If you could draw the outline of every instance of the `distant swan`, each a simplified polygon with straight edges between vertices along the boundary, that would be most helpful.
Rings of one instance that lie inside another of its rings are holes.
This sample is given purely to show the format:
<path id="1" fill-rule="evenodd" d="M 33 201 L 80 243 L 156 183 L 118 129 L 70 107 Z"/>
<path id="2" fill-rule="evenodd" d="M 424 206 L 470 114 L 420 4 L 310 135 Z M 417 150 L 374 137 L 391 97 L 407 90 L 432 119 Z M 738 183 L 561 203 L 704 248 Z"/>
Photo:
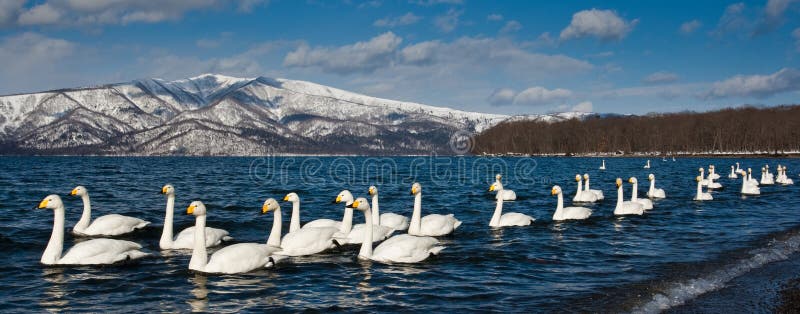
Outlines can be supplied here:
<path id="1" fill-rule="evenodd" d="M 602 160 L 602 163 L 600 167 L 599 166 L 599 170 L 606 170 L 606 167 L 605 162 L 606 161 Z"/>
<path id="2" fill-rule="evenodd" d="M 575 179 L 578 185 L 575 196 L 573 198 L 573 202 L 580 203 L 592 203 L 597 201 L 597 195 L 591 192 L 583 190 L 582 177 L 580 174 L 576 174 Z"/>
<path id="3" fill-rule="evenodd" d="M 751 184 L 749 185 L 758 186 L 759 184 L 758 180 L 753 179 L 752 176 L 752 169 L 750 168 L 748 168 L 747 173 L 747 181 Z"/>
<path id="4" fill-rule="evenodd" d="M 591 189 L 590 188 L 590 178 L 588 173 L 585 173 L 583 176 L 585 183 L 584 190 L 588 191 L 596 195 L 597 199 L 598 200 L 602 200 L 604 199 L 604 195 L 602 191 L 603 190 Z"/>
<path id="5" fill-rule="evenodd" d="M 509 190 L 505 189 L 504 188 L 501 181 L 502 175 L 498 174 L 496 176 L 496 180 L 494 184 L 496 190 L 498 195 L 501 195 L 505 201 L 513 201 L 517 198 L 515 193 L 513 190 Z"/>
<path id="6" fill-rule="evenodd" d="M 704 168 L 699 168 L 698 170 L 700 174 L 701 175 L 699 175 L 701 179 L 700 182 L 702 186 L 707 186 L 709 181 L 710 180 L 705 179 L 705 172 Z"/>
<path id="7" fill-rule="evenodd" d="M 705 181 L 707 182 L 706 185 L 708 189 L 721 189 L 722 187 L 722 185 L 720 183 L 716 182 L 714 182 L 714 180 L 711 176 L 711 174 L 709 174 L 708 179 Z"/>
<path id="8" fill-rule="evenodd" d="M 753 182 L 754 181 L 748 180 L 748 176 L 743 174 L 742 177 L 742 184 L 740 192 L 745 195 L 760 195 L 760 189 L 757 185 L 753 184 Z"/>
<path id="9" fill-rule="evenodd" d="M 728 178 L 733 179 L 737 179 L 738 177 L 735 170 L 734 166 L 731 166 L 731 171 L 729 175 L 728 174 Z"/>
<path id="10" fill-rule="evenodd" d="M 718 180 L 720 177 L 720 175 L 715 172 L 715 166 L 713 165 L 709 165 L 709 172 L 708 179 L 714 180 Z"/>
<path id="11" fill-rule="evenodd" d="M 639 199 L 638 196 L 638 182 L 637 178 L 633 177 L 631 177 L 628 182 L 632 184 L 632 196 L 631 201 L 633 202 L 640 203 L 642 206 L 644 210 L 648 210 L 653 209 L 653 204 L 651 200 L 647 199 Z"/>
<path id="12" fill-rule="evenodd" d="M 226 274 L 245 273 L 257 269 L 274 265 L 275 261 L 271 254 L 281 249 L 280 247 L 256 243 L 239 243 L 224 247 L 217 251 L 209 258 L 207 253 L 205 240 L 207 239 L 205 222 L 207 210 L 204 204 L 200 201 L 194 201 L 187 207 L 187 213 L 196 216 L 194 239 L 194 246 L 188 269 L 206 273 L 222 273 Z M 275 200 L 271 199 L 262 208 L 262 214 L 270 210 L 275 210 L 273 225 L 273 231 L 280 228 L 281 222 L 280 210 Z M 271 233 L 270 240 L 274 241 Z"/>
<path id="13" fill-rule="evenodd" d="M 164 225 L 162 230 L 162 234 L 159 242 L 159 246 L 161 250 L 174 249 L 192 249 L 194 246 L 194 226 L 183 229 L 173 240 L 173 220 L 174 212 L 175 190 L 172 185 L 168 184 L 162 187 L 161 193 L 167 195 L 167 201 Z M 227 241 L 232 240 L 227 231 L 221 229 L 206 227 L 206 235 L 205 244 L 209 247 L 218 245 L 223 241 Z"/>
<path id="14" fill-rule="evenodd" d="M 647 193 L 647 196 L 651 198 L 660 199 L 666 198 L 664 190 L 659 188 L 655 188 L 655 177 L 652 173 L 648 175 L 648 179 L 650 182 L 649 189 Z"/>
<path id="15" fill-rule="evenodd" d="M 650 169 L 651 168 L 650 161 L 651 160 L 647 160 L 647 162 L 645 166 L 642 168 L 646 169 Z"/>
<path id="16" fill-rule="evenodd" d="M 58 195 L 49 195 L 40 202 L 38 206 L 39 209 L 47 208 L 54 210 L 54 219 L 52 233 L 46 248 L 40 260 L 41 264 L 50 265 L 60 264 L 69 265 L 92 265 L 111 264 L 124 261 L 137 259 L 149 255 L 138 250 L 142 248 L 139 244 L 133 242 L 113 239 L 93 239 L 77 243 L 62 257 L 64 237 L 65 219 L 65 209 L 61 199 Z"/>
<path id="17" fill-rule="evenodd" d="M 82 186 L 78 186 L 72 190 L 70 194 L 74 196 L 81 196 L 84 208 L 80 219 L 73 228 L 73 234 L 80 236 L 115 236 L 129 233 L 142 228 L 151 223 L 142 219 L 116 214 L 111 214 L 98 217 L 92 221 L 91 218 L 91 205 L 88 190 Z"/>
<path id="18" fill-rule="evenodd" d="M 388 227 L 398 231 L 407 230 L 409 225 L 409 219 L 405 216 L 394 213 L 386 213 L 380 214 L 379 208 L 378 195 L 378 189 L 374 186 L 370 186 L 368 191 L 372 198 L 372 214 L 375 219 L 374 224 Z"/>
<path id="19" fill-rule="evenodd" d="M 693 199 L 693 200 L 698 201 L 713 200 L 712 194 L 705 192 L 702 191 L 702 185 L 701 180 L 702 182 L 702 177 L 697 175 L 696 179 L 697 183 L 696 195 Z"/>
<path id="20" fill-rule="evenodd" d="M 563 207 L 563 193 L 561 188 L 557 185 L 551 189 L 551 195 L 557 195 L 557 207 L 552 219 L 555 221 L 570 220 L 580 220 L 588 218 L 592 214 L 592 210 L 588 208 L 584 207 Z"/>
<path id="21" fill-rule="evenodd" d="M 783 185 L 792 185 L 794 184 L 793 179 L 789 178 L 786 173 L 786 166 L 781 167 L 779 164 L 778 169 L 778 175 L 776 181 L 777 182 Z"/>
<path id="22" fill-rule="evenodd" d="M 624 196 L 623 195 L 622 182 L 622 178 L 617 178 L 615 182 L 617 187 L 617 194 L 618 196 L 616 206 L 614 211 L 614 215 L 642 215 L 644 212 L 643 206 L 639 203 L 627 201 L 623 201 Z"/>
<path id="23" fill-rule="evenodd" d="M 407 234 L 421 236 L 443 236 L 454 232 L 462 223 L 462 222 L 455 218 L 453 214 L 444 215 L 436 214 L 431 214 L 421 218 L 421 205 L 422 189 L 420 183 L 415 183 L 412 185 L 411 194 L 415 196 L 412 216 Z"/>
<path id="24" fill-rule="evenodd" d="M 762 173 L 760 183 L 760 185 L 772 185 L 775 183 L 772 174 L 768 172 L 768 168 L 764 167 L 762 167 Z"/>
<path id="25" fill-rule="evenodd" d="M 496 207 L 492 216 L 490 220 L 489 225 L 491 227 L 520 226 L 526 226 L 531 224 L 535 220 L 533 217 L 519 213 L 510 212 L 510 213 L 502 214 L 503 203 L 504 201 L 498 192 L 496 196 Z M 496 183 L 490 186 L 489 190 L 492 190 Z"/>
<path id="26" fill-rule="evenodd" d="M 359 253 L 358 258 L 372 260 L 383 263 L 415 263 L 423 261 L 432 255 L 438 254 L 444 247 L 438 246 L 439 242 L 437 239 L 427 236 L 416 236 L 407 234 L 399 235 L 390 238 L 379 245 L 373 250 L 372 243 L 369 239 L 373 238 L 372 229 L 366 229 Z M 372 215 L 369 204 L 365 198 L 359 198 L 347 206 L 356 209 L 364 213 L 366 225 L 372 225 Z"/>

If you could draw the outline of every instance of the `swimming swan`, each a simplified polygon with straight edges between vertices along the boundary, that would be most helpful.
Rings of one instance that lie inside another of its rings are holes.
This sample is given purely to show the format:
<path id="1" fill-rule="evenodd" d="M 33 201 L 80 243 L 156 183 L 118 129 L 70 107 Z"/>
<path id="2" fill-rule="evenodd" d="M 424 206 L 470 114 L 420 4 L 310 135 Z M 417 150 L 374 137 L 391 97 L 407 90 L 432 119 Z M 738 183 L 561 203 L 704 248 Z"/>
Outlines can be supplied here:
<path id="1" fill-rule="evenodd" d="M 712 179 L 711 172 L 708 177 L 706 185 L 708 189 L 721 189 L 722 187 L 723 186 L 719 183 L 718 182 L 714 182 L 714 178 L 713 177 Z"/>
<path id="2" fill-rule="evenodd" d="M 728 178 L 733 179 L 737 179 L 738 177 L 735 170 L 734 166 L 731 166 L 731 172 L 728 176 Z"/>
<path id="3" fill-rule="evenodd" d="M 275 260 L 271 255 L 281 248 L 267 244 L 251 243 L 240 243 L 227 246 L 217 251 L 209 258 L 206 249 L 206 217 L 207 211 L 205 205 L 200 201 L 194 201 L 187 208 L 186 213 L 196 217 L 194 237 L 194 245 L 189 265 L 190 270 L 208 273 L 221 273 L 226 274 L 245 273 L 257 269 L 275 265 Z M 279 207 L 274 199 L 270 199 L 262 206 L 262 214 L 274 209 L 273 230 L 281 227 L 281 216 Z M 273 233 L 269 238 L 272 240 Z"/>
<path id="4" fill-rule="evenodd" d="M 342 225 L 344 221 L 348 220 L 352 222 L 352 210 L 346 211 L 341 221 L 330 219 L 317 219 L 309 222 L 302 226 L 302 228 L 319 228 L 330 227 L 341 231 L 343 227 Z M 292 203 L 293 209 L 290 227 L 290 233 L 298 230 L 300 215 L 300 200 L 297 193 L 292 192 L 286 195 L 283 200 Z M 346 204 L 353 201 L 353 198 L 349 191 L 345 190 L 346 194 L 341 195 L 337 198 L 337 202 L 343 201 Z M 352 228 L 349 225 L 347 229 Z"/>
<path id="5" fill-rule="evenodd" d="M 740 193 L 746 195 L 760 195 L 760 188 L 752 183 L 754 182 L 749 180 L 748 181 L 748 176 L 743 174 L 742 177 L 742 184 L 741 188 Z"/>
<path id="6" fill-rule="evenodd" d="M 748 168 L 747 173 L 747 180 L 751 186 L 759 186 L 759 184 L 758 180 L 753 179 L 752 176 L 752 169 L 750 168 Z"/>
<path id="7" fill-rule="evenodd" d="M 709 193 L 705 192 L 702 192 L 702 185 L 701 180 L 702 182 L 702 177 L 697 175 L 696 179 L 697 183 L 696 195 L 693 199 L 693 200 L 698 201 L 713 200 L 713 196 Z"/>
<path id="8" fill-rule="evenodd" d="M 605 162 L 606 161 L 602 160 L 602 163 L 600 167 L 599 166 L 599 170 L 606 170 Z"/>
<path id="9" fill-rule="evenodd" d="M 498 195 L 496 195 L 496 207 L 488 225 L 495 228 L 499 227 L 512 226 L 526 226 L 531 224 L 535 220 L 533 217 L 519 213 L 510 213 L 502 214 L 502 209 L 504 200 L 503 200 L 498 191 Z M 492 184 L 489 189 L 491 192 L 496 184 Z"/>
<path id="10" fill-rule="evenodd" d="M 372 241 L 377 242 L 384 240 L 394 232 L 394 229 L 385 226 L 370 224 L 359 224 L 353 225 L 352 221 L 353 215 L 353 207 L 347 207 L 352 201 L 352 194 L 347 190 L 343 190 L 334 201 L 334 203 L 340 203 L 345 202 L 345 214 L 339 232 L 334 236 L 340 244 L 361 244 L 364 238 L 364 234 L 367 233 L 368 229 L 372 229 L 371 235 L 373 236 Z"/>
<path id="11" fill-rule="evenodd" d="M 793 179 L 789 178 L 786 173 L 786 166 L 782 166 L 782 168 L 779 164 L 778 169 L 778 175 L 776 181 L 777 182 L 783 185 L 792 185 L 794 184 Z"/>
<path id="12" fill-rule="evenodd" d="M 405 216 L 394 213 L 386 213 L 380 214 L 379 210 L 378 193 L 378 189 L 374 186 L 370 186 L 368 191 L 372 198 L 372 212 L 374 220 L 373 223 L 377 225 L 380 225 L 388 227 L 398 231 L 407 230 L 409 226 L 409 219 Z"/>
<path id="13" fill-rule="evenodd" d="M 627 201 L 623 201 L 623 196 L 622 181 L 621 177 L 616 179 L 617 192 L 618 196 L 616 206 L 614 211 L 614 215 L 642 215 L 644 212 L 643 206 L 639 203 Z"/>
<path id="14" fill-rule="evenodd" d="M 710 180 L 705 179 L 705 172 L 704 168 L 699 168 L 698 170 L 700 174 L 701 181 L 700 182 L 702 186 L 707 186 L 709 181 Z"/>
<path id="15" fill-rule="evenodd" d="M 65 228 L 65 209 L 61 199 L 58 195 L 49 195 L 41 201 L 37 207 L 41 209 L 45 208 L 54 210 L 54 219 L 52 233 L 49 241 L 40 261 L 42 264 L 49 265 L 63 264 L 66 265 L 91 265 L 112 264 L 118 262 L 137 259 L 149 255 L 138 250 L 142 248 L 139 244 L 129 241 L 101 238 L 88 240 L 76 244 L 62 256 Z"/>
<path id="16" fill-rule="evenodd" d="M 631 201 L 634 202 L 641 203 L 644 210 L 648 210 L 653 209 L 653 204 L 651 200 L 647 199 L 639 199 L 638 196 L 638 182 L 637 178 L 633 177 L 631 177 L 628 182 L 632 184 L 632 196 Z"/>
<path id="17" fill-rule="evenodd" d="M 588 191 L 595 194 L 597 196 L 597 200 L 602 200 L 604 199 L 604 195 L 602 191 L 594 189 L 590 189 L 590 178 L 587 172 L 583 176 L 585 183 L 584 190 Z"/>
<path id="18" fill-rule="evenodd" d="M 651 160 L 647 160 L 647 162 L 645 166 L 642 168 L 646 169 L 650 169 L 651 168 L 650 161 Z"/>
<path id="19" fill-rule="evenodd" d="M 501 182 L 502 175 L 501 174 L 497 174 L 496 176 L 496 180 L 494 184 L 496 185 L 495 189 L 497 192 L 497 194 L 502 196 L 504 201 L 513 201 L 517 198 L 515 193 L 513 190 L 509 190 L 505 189 L 504 188 Z"/>
<path id="20" fill-rule="evenodd" d="M 406 234 L 398 235 L 390 238 L 379 245 L 373 250 L 372 243 L 368 240 L 373 237 L 371 229 L 366 229 L 358 257 L 360 259 L 364 259 L 371 260 L 383 263 L 415 263 L 423 261 L 432 255 L 438 254 L 444 247 L 438 246 L 439 242 L 437 239 L 427 236 L 417 236 Z M 365 225 L 373 225 L 372 216 L 369 204 L 365 198 L 359 198 L 347 206 L 359 210 L 365 214 Z"/>
<path id="21" fill-rule="evenodd" d="M 717 180 L 720 178 L 720 175 L 715 173 L 715 166 L 713 165 L 709 165 L 709 172 L 708 179 Z"/>
<path id="22" fill-rule="evenodd" d="M 173 220 L 174 212 L 175 190 L 172 185 L 168 184 L 162 187 L 161 193 L 167 195 L 167 203 L 164 224 L 159 244 L 160 249 L 164 250 L 171 249 L 194 249 L 194 226 L 183 229 L 173 240 Z M 227 231 L 220 229 L 210 227 L 206 227 L 206 236 L 205 243 L 207 247 L 219 245 L 222 241 L 227 241 L 232 240 Z"/>
<path id="23" fill-rule="evenodd" d="M 570 220 L 579 220 L 588 218 L 592 214 L 592 210 L 588 208 L 584 207 L 563 207 L 563 193 L 561 188 L 557 185 L 551 189 L 551 195 L 557 195 L 557 207 L 552 219 L 555 221 Z"/>
<path id="24" fill-rule="evenodd" d="M 768 172 L 768 168 L 762 167 L 761 171 L 762 171 L 761 179 L 760 181 L 760 185 L 772 185 L 775 183 L 772 174 Z"/>
<path id="25" fill-rule="evenodd" d="M 341 236 L 340 229 L 342 222 L 339 222 L 339 227 L 326 226 L 314 227 L 308 223 L 301 228 L 291 231 L 282 237 L 280 244 L 281 250 L 275 253 L 276 255 L 299 256 L 316 254 L 331 248 L 335 247 L 340 244 L 334 237 Z M 295 221 L 295 216 L 299 216 L 299 198 L 296 193 L 289 193 L 284 197 L 284 201 L 292 202 L 293 210 L 291 221 Z M 352 219 L 352 209 L 350 212 L 350 222 Z"/>
<path id="26" fill-rule="evenodd" d="M 88 190 L 82 186 L 78 186 L 71 191 L 70 195 L 75 196 L 81 196 L 83 203 L 83 212 L 81 218 L 75 225 L 72 230 L 73 234 L 80 236 L 113 236 L 125 234 L 144 227 L 150 223 L 141 219 L 117 214 L 111 214 L 98 217 L 91 222 L 91 205 Z"/>
<path id="27" fill-rule="evenodd" d="M 583 190 L 582 177 L 580 174 L 576 174 L 575 179 L 578 185 L 575 196 L 573 198 L 573 202 L 578 203 L 592 203 L 597 201 L 597 195 L 591 192 Z"/>
<path id="28" fill-rule="evenodd" d="M 660 199 L 666 198 L 664 190 L 659 188 L 655 188 L 655 177 L 652 173 L 648 175 L 648 179 L 650 182 L 649 189 L 647 193 L 647 196 L 651 198 Z"/>
<path id="29" fill-rule="evenodd" d="M 412 185 L 411 194 L 415 196 L 412 216 L 407 234 L 418 236 L 440 236 L 447 235 L 455 231 L 462 223 L 462 222 L 455 218 L 453 214 L 444 215 L 436 214 L 431 214 L 421 218 L 421 205 L 422 189 L 420 183 L 415 183 Z"/>

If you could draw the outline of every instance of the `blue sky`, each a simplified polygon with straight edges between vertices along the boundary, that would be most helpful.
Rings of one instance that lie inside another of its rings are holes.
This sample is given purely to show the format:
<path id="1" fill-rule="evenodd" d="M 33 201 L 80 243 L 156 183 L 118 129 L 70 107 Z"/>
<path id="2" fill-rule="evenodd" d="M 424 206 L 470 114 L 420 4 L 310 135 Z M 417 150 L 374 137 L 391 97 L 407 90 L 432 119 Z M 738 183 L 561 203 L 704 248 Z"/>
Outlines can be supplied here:
<path id="1" fill-rule="evenodd" d="M 507 114 L 540 113 L 573 110 L 637 114 L 689 110 L 703 111 L 744 104 L 769 105 L 800 103 L 800 0 L 737 1 L 674 1 L 666 2 L 632 1 L 481 1 L 459 0 L 290 1 L 286 0 L 259 1 L 189 0 L 180 1 L 0 0 L 0 94 L 7 94 L 117 82 L 150 77 L 181 79 L 209 72 L 242 77 L 268 76 L 310 81 L 375 96 L 467 110 Z"/>

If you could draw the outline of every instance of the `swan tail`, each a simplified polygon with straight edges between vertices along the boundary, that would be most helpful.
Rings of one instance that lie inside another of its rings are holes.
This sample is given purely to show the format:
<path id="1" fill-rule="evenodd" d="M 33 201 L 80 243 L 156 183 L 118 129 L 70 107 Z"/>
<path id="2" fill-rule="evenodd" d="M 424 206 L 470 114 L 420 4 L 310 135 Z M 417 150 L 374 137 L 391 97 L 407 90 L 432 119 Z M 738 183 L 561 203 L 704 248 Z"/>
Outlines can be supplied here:
<path id="1" fill-rule="evenodd" d="M 442 246 L 434 246 L 436 247 L 432 247 L 429 251 L 429 254 L 433 256 L 437 255 L 446 247 Z"/>
<path id="2" fill-rule="evenodd" d="M 228 235 L 222 237 L 222 241 L 230 241 L 234 240 L 234 238 L 230 236 L 226 236 Z"/>
<path id="3" fill-rule="evenodd" d="M 462 223 L 462 221 L 456 219 L 453 227 L 453 230 L 457 229 Z"/>

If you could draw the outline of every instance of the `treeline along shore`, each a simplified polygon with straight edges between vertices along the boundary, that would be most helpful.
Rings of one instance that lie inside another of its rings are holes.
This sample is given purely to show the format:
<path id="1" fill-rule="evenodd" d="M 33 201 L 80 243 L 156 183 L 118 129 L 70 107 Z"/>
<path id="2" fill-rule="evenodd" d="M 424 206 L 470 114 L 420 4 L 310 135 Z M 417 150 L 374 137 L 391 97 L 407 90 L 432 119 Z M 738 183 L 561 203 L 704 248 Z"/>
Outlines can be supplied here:
<path id="1" fill-rule="evenodd" d="M 582 118 L 556 122 L 530 121 L 516 121 L 500 123 L 476 136 L 472 152 L 476 154 L 521 154 L 540 155 L 647 154 L 654 153 L 670 155 L 702 154 L 707 155 L 797 155 L 800 150 L 800 104 L 766 108 L 754 107 L 732 108 L 700 113 L 690 112 L 651 114 L 640 116 L 628 116 L 592 115 Z"/>

